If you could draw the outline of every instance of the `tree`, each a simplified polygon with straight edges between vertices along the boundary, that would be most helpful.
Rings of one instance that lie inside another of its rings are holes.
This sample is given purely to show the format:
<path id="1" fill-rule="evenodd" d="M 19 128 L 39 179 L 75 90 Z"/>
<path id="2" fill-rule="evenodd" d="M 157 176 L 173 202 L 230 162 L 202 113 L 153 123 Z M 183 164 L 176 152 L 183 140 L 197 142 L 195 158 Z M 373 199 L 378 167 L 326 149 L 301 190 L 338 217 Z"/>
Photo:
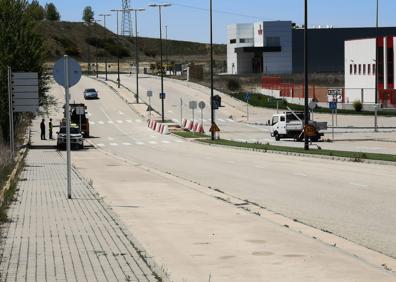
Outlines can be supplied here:
<path id="1" fill-rule="evenodd" d="M 82 19 L 86 22 L 89 23 L 93 21 L 94 19 L 94 11 L 93 11 L 91 6 L 86 6 L 83 11 L 83 15 Z"/>
<path id="2" fill-rule="evenodd" d="M 41 6 L 37 0 L 33 0 L 26 10 L 27 14 L 31 16 L 33 20 L 40 21 L 44 20 L 45 16 L 45 9 Z"/>
<path id="3" fill-rule="evenodd" d="M 47 5 L 46 3 L 45 9 L 46 15 L 46 19 L 49 21 L 59 21 L 60 19 L 60 15 L 56 7 L 53 3 L 48 3 Z"/>
<path id="4" fill-rule="evenodd" d="M 10 66 L 14 72 L 37 72 L 39 76 L 39 95 L 42 102 L 46 104 L 47 98 L 45 94 L 47 90 L 48 76 L 45 72 L 44 65 L 46 61 L 46 51 L 44 47 L 44 42 L 42 37 L 35 32 L 35 26 L 36 22 L 26 13 L 28 7 L 26 0 L 0 0 L 0 93 L 0 136 L 2 135 L 5 140 L 8 136 L 9 129 L 8 126 L 8 98 L 7 75 L 7 67 Z M 18 120 L 19 115 L 16 115 L 16 120 Z"/>

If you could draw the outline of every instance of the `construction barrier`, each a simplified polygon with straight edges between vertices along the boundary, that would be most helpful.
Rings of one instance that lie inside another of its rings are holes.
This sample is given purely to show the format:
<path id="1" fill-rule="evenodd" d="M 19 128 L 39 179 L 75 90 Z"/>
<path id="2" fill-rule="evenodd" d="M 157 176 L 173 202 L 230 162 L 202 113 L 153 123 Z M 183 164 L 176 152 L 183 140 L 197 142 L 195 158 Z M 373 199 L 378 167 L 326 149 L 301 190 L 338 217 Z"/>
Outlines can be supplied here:
<path id="1" fill-rule="evenodd" d="M 157 121 L 152 119 L 148 121 L 148 127 L 154 131 L 155 131 L 161 134 L 169 134 L 169 128 L 167 124 L 160 123 Z"/>

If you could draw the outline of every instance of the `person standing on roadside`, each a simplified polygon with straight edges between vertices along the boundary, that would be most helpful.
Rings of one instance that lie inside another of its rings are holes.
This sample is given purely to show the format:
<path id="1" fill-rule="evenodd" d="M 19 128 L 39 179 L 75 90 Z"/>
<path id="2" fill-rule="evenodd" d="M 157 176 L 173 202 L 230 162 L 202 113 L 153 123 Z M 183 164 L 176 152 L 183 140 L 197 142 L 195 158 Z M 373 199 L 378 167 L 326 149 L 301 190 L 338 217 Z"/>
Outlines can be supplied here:
<path id="1" fill-rule="evenodd" d="M 52 135 L 53 133 L 53 129 L 52 118 L 50 118 L 48 126 L 49 130 L 49 139 L 51 140 L 53 139 Z"/>
<path id="2" fill-rule="evenodd" d="M 40 124 L 41 136 L 41 140 L 46 140 L 45 135 L 45 121 L 43 118 L 42 121 Z"/>

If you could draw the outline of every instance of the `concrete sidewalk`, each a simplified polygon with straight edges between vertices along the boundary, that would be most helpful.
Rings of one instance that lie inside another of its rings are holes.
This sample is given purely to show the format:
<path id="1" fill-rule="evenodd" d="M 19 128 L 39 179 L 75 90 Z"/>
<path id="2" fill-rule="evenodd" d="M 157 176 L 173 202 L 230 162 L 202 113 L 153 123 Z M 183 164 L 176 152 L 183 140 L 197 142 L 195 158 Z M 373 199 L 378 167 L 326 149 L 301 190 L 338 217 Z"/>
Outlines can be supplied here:
<path id="1" fill-rule="evenodd" d="M 91 187 L 80 178 L 76 171 L 72 171 L 72 187 L 73 200 L 67 200 L 66 185 L 66 175 L 65 160 L 56 150 L 35 149 L 28 152 L 25 169 L 21 173 L 15 200 L 8 212 L 10 222 L 3 226 L 0 263 L 0 281 L 159 281 L 158 277 L 153 271 L 145 257 L 145 252 L 138 248 L 133 238 L 96 194 Z"/>

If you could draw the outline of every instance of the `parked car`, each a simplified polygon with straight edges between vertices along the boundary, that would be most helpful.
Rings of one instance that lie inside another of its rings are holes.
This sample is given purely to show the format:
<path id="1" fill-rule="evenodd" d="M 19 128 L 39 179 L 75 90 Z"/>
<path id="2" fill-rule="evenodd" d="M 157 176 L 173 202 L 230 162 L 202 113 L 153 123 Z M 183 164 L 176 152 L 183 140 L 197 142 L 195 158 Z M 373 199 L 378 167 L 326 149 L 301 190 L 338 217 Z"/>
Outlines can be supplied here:
<path id="1" fill-rule="evenodd" d="M 83 135 L 79 128 L 76 124 L 72 124 L 70 128 L 70 142 L 71 148 L 75 148 L 82 149 L 84 148 L 84 142 Z M 63 125 L 65 124 L 61 124 L 59 132 L 57 132 L 58 136 L 57 137 L 57 148 L 60 149 L 65 149 L 66 147 L 66 126 Z"/>
<path id="2" fill-rule="evenodd" d="M 98 93 L 94 88 L 88 88 L 90 89 L 85 89 L 84 92 L 84 99 L 97 99 L 99 98 Z"/>

